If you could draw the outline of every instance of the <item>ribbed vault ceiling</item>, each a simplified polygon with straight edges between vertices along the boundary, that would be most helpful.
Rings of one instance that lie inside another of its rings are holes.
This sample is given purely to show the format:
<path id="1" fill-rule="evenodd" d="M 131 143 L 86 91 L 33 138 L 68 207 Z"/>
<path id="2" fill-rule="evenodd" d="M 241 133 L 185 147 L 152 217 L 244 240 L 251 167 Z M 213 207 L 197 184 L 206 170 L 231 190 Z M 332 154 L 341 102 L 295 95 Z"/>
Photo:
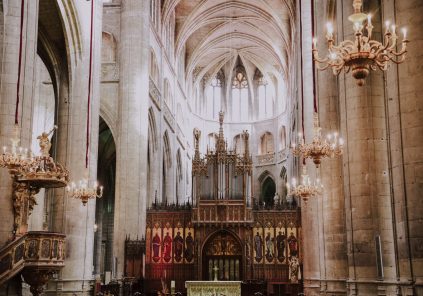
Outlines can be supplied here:
<path id="1" fill-rule="evenodd" d="M 253 74 L 256 68 L 266 75 L 272 74 L 276 77 L 287 77 L 289 58 L 291 54 L 292 42 L 291 38 L 294 19 L 294 0 L 242 0 L 235 1 L 225 0 L 166 0 L 163 7 L 163 23 L 168 22 L 174 8 L 176 21 L 175 40 L 175 53 L 177 57 L 182 56 L 184 47 L 186 51 L 186 69 L 187 79 L 192 78 L 197 81 L 205 77 L 213 77 L 225 64 L 234 65 L 238 55 L 246 67 L 249 76 Z"/>

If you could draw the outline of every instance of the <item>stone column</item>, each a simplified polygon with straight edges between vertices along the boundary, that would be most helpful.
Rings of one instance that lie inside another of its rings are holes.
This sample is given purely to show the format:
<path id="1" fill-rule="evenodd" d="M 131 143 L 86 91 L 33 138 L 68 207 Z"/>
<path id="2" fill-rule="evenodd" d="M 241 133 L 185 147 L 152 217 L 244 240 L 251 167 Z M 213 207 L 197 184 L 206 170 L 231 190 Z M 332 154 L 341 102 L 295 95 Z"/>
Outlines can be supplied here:
<path id="1" fill-rule="evenodd" d="M 349 294 L 354 295 L 382 295 L 394 293 L 390 285 L 395 279 L 395 264 L 392 228 L 391 197 L 389 188 L 388 167 L 387 134 L 385 111 L 385 97 L 383 85 L 383 73 L 379 71 L 372 71 L 366 81 L 366 85 L 359 87 L 350 72 L 339 76 L 341 130 L 346 142 L 343 160 L 344 187 L 347 233 L 347 246 L 349 269 Z M 338 23 L 338 36 L 342 39 L 353 39 L 353 24 L 346 18 L 354 12 L 351 3 L 342 3 L 337 9 L 338 16 L 343 16 Z M 372 21 L 375 28 L 373 34 L 373 39 L 380 39 L 381 29 L 380 15 L 377 11 L 377 3 L 371 2 L 365 7 L 364 11 L 376 11 Z M 377 255 L 376 240 L 380 236 L 383 275 L 377 267 Z"/>
<path id="2" fill-rule="evenodd" d="M 10 148 L 10 140 L 13 135 L 16 98 L 17 92 L 18 68 L 20 36 L 21 1 L 17 0 L 12 0 L 3 3 L 3 9 L 2 14 L 4 25 L 0 42 L 3 55 L 1 58 L 0 115 L 0 147 L 6 146 Z M 19 126 L 21 127 L 20 140 L 20 145 L 27 148 L 31 147 L 31 114 L 32 98 L 34 94 L 34 86 L 33 82 L 34 78 L 37 34 L 38 14 L 38 0 L 24 2 L 24 20 L 22 34 L 22 58 L 20 81 Z M 13 223 L 14 219 L 12 201 L 12 180 L 6 168 L 0 168 L 0 202 L 2 206 L 0 208 L 0 246 L 13 238 Z"/>
<path id="3" fill-rule="evenodd" d="M 124 245 L 125 237 L 129 236 L 134 239 L 143 235 L 145 230 L 145 222 L 147 178 L 148 120 L 148 104 L 149 96 L 148 92 L 149 82 L 148 78 L 149 56 L 150 51 L 149 46 L 149 1 L 129 0 L 123 0 L 121 4 L 121 42 L 119 47 L 120 55 L 119 109 L 117 151 L 116 193 L 113 253 L 117 264 L 115 278 L 122 278 L 124 269 Z"/>
<path id="4" fill-rule="evenodd" d="M 423 74 L 421 70 L 423 66 L 421 56 L 423 33 L 422 18 L 423 2 L 416 1 L 383 0 L 385 18 L 395 22 L 399 28 L 404 27 L 408 29 L 407 37 L 410 41 L 407 48 L 407 58 L 405 62 L 397 67 L 393 67 L 388 72 L 387 85 L 391 143 L 393 184 L 398 248 L 399 274 L 403 287 L 401 288 L 403 295 L 423 295 L 423 205 L 422 201 L 423 183 L 423 107 L 423 101 L 421 95 L 423 88 Z M 411 280 L 415 282 L 415 287 L 413 292 L 410 284 Z M 400 32 L 400 40 L 402 40 L 402 32 Z"/>
<path id="5" fill-rule="evenodd" d="M 97 0 L 94 4 L 92 79 L 92 88 L 90 118 L 90 141 L 88 170 L 85 166 L 87 113 L 88 86 L 90 49 L 90 38 L 91 2 L 78 2 L 77 10 L 79 17 L 83 21 L 81 25 L 82 51 L 77 53 L 76 57 L 81 57 L 78 61 L 72 60 L 73 55 L 68 55 L 68 63 L 73 67 L 70 76 L 67 71 L 68 65 L 61 65 L 61 70 L 58 91 L 58 121 L 57 142 L 57 161 L 63 164 L 69 169 L 71 180 L 77 182 L 81 179 L 88 178 L 90 182 L 97 180 L 97 163 L 98 145 L 100 68 L 102 2 Z M 93 256 L 94 240 L 95 200 L 90 200 L 84 207 L 80 200 L 71 198 L 63 188 L 54 191 L 52 206 L 53 214 L 51 231 L 66 233 L 66 255 L 65 266 L 61 271 L 57 280 L 50 282 L 46 290 L 46 295 L 90 295 L 91 285 L 93 278 Z M 71 51 L 76 48 L 67 48 Z"/>
<path id="6" fill-rule="evenodd" d="M 342 156 L 331 159 L 327 159 L 323 160 L 319 171 L 324 189 L 319 210 L 321 210 L 322 224 L 321 231 L 322 235 L 321 258 L 321 290 L 327 293 L 341 293 L 346 294 L 346 280 L 348 276 L 348 269 L 346 241 L 345 212 L 342 171 Z M 332 71 L 328 70 L 326 71 L 317 71 L 316 75 L 319 118 L 323 138 L 326 134 L 340 131 L 339 114 L 339 101 L 337 81 L 337 77 L 333 75 Z M 335 8 L 335 1 L 323 0 L 316 1 L 316 7 L 320 7 L 325 9 L 315 9 L 315 15 L 316 22 L 315 29 L 315 34 L 319 41 L 317 45 L 320 54 L 327 52 L 327 44 L 323 40 L 326 33 L 326 23 L 329 21 L 335 22 L 333 11 Z"/>
<path id="7" fill-rule="evenodd" d="M 320 291 L 320 260 L 319 249 L 315 246 L 320 244 L 320 238 L 321 216 L 318 211 L 321 197 L 311 197 L 307 203 L 301 200 L 302 220 L 302 248 L 303 252 L 302 256 L 303 260 L 304 292 L 307 295 L 318 295 Z M 303 31 L 302 36 L 303 79 L 299 84 L 299 93 L 298 100 L 301 101 L 301 87 L 304 87 L 304 117 L 305 139 L 306 143 L 311 142 L 313 135 L 313 91 L 312 62 L 311 5 L 311 1 L 302 1 L 302 7 L 301 18 Z M 307 160 L 307 172 L 310 177 L 314 179 L 317 171 L 312 161 Z M 298 121 L 299 129 L 297 130 L 301 131 L 301 112 Z M 302 171 L 302 163 L 300 163 L 300 175 Z M 301 181 L 301 176 L 298 176 L 297 180 Z"/>

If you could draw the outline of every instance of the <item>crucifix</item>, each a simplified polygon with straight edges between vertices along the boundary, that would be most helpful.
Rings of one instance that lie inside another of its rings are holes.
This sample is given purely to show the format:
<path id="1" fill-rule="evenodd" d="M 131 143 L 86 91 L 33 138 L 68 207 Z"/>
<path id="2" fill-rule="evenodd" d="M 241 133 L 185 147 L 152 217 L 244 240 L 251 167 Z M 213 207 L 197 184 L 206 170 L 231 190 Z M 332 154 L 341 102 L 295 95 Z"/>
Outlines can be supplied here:
<path id="1" fill-rule="evenodd" d="M 219 269 L 216 265 L 213 267 L 214 281 L 218 281 L 218 271 Z"/>

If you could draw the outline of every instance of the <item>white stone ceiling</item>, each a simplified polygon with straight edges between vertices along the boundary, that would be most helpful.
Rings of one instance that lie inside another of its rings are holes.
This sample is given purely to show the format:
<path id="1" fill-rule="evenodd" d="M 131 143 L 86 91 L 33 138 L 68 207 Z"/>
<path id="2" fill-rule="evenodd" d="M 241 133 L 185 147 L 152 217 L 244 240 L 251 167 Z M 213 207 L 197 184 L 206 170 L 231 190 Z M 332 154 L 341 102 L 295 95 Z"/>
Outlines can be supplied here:
<path id="1" fill-rule="evenodd" d="M 289 57 L 291 56 L 292 44 L 291 36 L 294 25 L 294 0 L 239 0 L 235 1 L 227 0 L 165 0 L 163 8 L 163 23 L 167 22 L 171 16 L 171 11 L 175 9 L 176 26 L 175 35 L 175 54 L 178 58 L 183 52 L 184 45 L 186 49 L 186 70 L 187 78 L 198 81 L 204 77 L 212 77 L 220 69 L 226 65 L 234 65 L 238 55 L 246 67 L 247 75 L 252 75 L 257 67 L 265 75 L 287 78 Z"/>

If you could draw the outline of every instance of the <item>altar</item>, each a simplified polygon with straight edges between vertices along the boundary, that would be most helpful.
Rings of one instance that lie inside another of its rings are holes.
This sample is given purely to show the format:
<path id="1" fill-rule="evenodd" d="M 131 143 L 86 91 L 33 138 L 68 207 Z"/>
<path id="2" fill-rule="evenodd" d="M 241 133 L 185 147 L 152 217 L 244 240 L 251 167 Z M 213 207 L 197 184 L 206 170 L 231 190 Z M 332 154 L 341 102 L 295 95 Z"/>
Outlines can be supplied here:
<path id="1" fill-rule="evenodd" d="M 187 290 L 187 295 L 190 296 L 241 296 L 241 281 L 186 281 L 185 286 Z"/>

